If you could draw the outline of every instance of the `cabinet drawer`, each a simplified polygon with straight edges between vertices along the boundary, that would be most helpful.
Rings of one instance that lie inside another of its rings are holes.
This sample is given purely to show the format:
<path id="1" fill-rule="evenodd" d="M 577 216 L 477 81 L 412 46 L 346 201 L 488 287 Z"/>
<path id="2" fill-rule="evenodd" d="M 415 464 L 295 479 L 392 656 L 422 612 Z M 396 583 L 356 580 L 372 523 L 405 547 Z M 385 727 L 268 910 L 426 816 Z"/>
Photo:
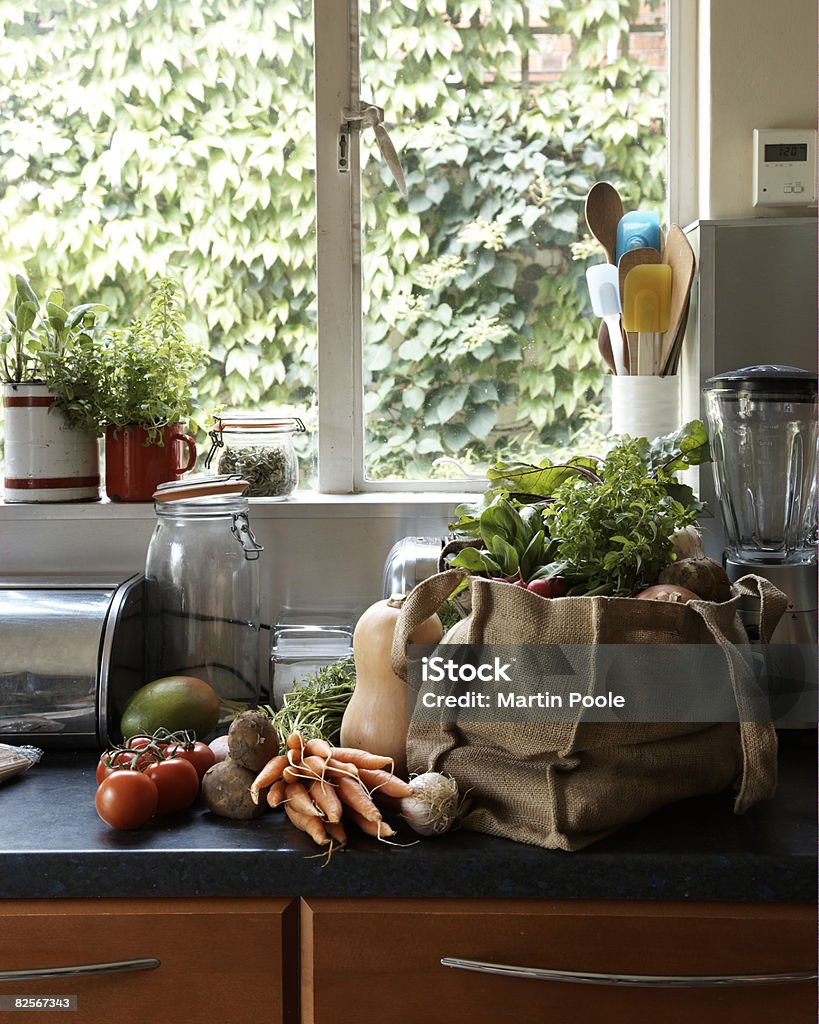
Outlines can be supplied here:
<path id="1" fill-rule="evenodd" d="M 0 996 L 76 995 L 77 1012 L 67 1018 L 87 1024 L 109 1024 L 135 1014 L 185 1024 L 218 1019 L 237 1024 L 270 1024 L 292 1019 L 296 993 L 287 989 L 295 975 L 297 907 L 286 899 L 135 899 L 0 901 L 0 972 L 108 963 L 138 959 L 159 960 L 158 967 L 105 973 L 86 973 L 36 980 L 0 980 Z M 54 1023 L 54 1011 L 11 1012 L 0 1012 L 0 1020 Z"/>
<path id="2" fill-rule="evenodd" d="M 501 976 L 441 966 L 444 957 L 565 971 L 664 976 L 734 975 L 815 970 L 815 915 L 811 905 L 485 900 L 309 900 L 302 902 L 302 1024 L 355 1024 L 385 1016 L 393 1024 L 470 1020 L 470 1024 L 508 1020 L 554 1024 L 557 1014 L 588 1024 L 632 1024 L 636 1020 L 680 1024 L 769 1024 L 774 1020 L 811 1024 L 815 1017 L 815 983 L 809 981 L 761 988 L 636 988 Z"/>

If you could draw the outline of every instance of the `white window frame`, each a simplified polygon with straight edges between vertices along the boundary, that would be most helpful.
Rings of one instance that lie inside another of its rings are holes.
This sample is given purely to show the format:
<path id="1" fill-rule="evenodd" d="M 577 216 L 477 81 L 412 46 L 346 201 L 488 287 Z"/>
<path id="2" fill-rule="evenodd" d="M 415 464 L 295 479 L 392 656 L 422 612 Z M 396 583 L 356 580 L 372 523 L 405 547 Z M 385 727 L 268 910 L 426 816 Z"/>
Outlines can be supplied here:
<path id="1" fill-rule="evenodd" d="M 364 452 L 364 398 L 360 202 L 360 162 L 358 130 L 345 131 L 347 170 L 339 170 L 339 140 L 345 124 L 345 111 L 358 110 L 358 0 L 314 0 L 316 73 L 316 149 L 318 321 L 318 485 L 321 492 L 335 494 L 381 491 L 444 492 L 482 490 L 483 481 L 372 481 L 365 479 Z M 696 162 L 697 0 L 669 0 L 669 99 L 668 176 L 670 220 L 684 225 L 696 215 Z M 377 105 L 379 96 L 365 97 Z"/>

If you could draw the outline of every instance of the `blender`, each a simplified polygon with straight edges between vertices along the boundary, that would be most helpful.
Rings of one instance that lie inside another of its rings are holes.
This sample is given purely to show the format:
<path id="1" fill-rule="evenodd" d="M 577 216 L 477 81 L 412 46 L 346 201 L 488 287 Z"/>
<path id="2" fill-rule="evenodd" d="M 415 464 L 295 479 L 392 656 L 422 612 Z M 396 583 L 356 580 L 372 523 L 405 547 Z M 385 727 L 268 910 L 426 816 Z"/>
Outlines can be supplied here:
<path id="1" fill-rule="evenodd" d="M 787 366 L 756 365 L 723 373 L 707 380 L 704 389 L 710 436 L 716 494 L 720 507 L 726 538 L 725 568 L 732 582 L 749 572 L 766 578 L 789 597 L 789 605 L 772 638 L 773 644 L 816 645 L 817 637 L 817 373 Z M 811 677 L 815 674 L 815 650 L 812 655 L 803 648 Z"/>

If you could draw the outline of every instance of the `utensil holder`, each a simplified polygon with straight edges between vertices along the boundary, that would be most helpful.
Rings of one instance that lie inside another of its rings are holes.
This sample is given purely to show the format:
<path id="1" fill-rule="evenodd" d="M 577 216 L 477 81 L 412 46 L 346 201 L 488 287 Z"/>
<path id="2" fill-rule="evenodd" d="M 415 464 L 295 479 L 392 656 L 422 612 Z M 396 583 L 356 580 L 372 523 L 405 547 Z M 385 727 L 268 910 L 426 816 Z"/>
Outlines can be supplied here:
<path id="1" fill-rule="evenodd" d="M 680 425 L 680 385 L 678 376 L 661 376 L 615 375 L 610 378 L 611 382 L 612 433 L 652 439 L 676 431 Z"/>

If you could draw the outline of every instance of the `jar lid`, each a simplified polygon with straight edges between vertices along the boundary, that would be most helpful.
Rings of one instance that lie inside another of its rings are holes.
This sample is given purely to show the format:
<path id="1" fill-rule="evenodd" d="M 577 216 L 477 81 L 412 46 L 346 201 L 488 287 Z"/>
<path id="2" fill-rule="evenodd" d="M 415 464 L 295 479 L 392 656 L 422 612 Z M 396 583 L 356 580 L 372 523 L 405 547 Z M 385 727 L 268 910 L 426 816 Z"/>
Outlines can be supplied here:
<path id="1" fill-rule="evenodd" d="M 238 473 L 218 476 L 195 477 L 180 481 L 170 481 L 159 485 L 153 495 L 155 502 L 187 501 L 205 497 L 224 496 L 242 496 L 249 485 Z"/>
<path id="2" fill-rule="evenodd" d="M 214 416 L 214 432 L 240 432 L 299 433 L 306 432 L 306 428 L 302 420 L 298 417 L 285 417 L 255 413 L 238 413 Z"/>
<path id="3" fill-rule="evenodd" d="M 740 392 L 756 392 L 760 398 L 767 392 L 777 395 L 786 394 L 790 397 L 816 401 L 817 395 L 817 373 L 794 367 L 774 364 L 761 364 L 725 372 L 708 379 L 703 389 L 705 391 Z"/>

